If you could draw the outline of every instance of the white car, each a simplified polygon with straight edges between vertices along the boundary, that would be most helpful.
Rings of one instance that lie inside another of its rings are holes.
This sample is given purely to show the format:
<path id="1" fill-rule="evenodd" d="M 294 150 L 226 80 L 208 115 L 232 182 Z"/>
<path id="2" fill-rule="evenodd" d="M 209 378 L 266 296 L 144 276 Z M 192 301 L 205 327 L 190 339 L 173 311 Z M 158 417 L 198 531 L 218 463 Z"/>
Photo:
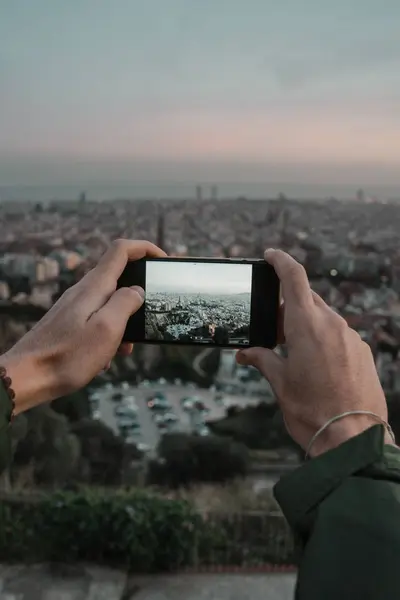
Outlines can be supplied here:
<path id="1" fill-rule="evenodd" d="M 197 429 L 197 434 L 203 437 L 206 436 L 210 435 L 210 431 L 208 427 L 205 425 Z"/>
<path id="2" fill-rule="evenodd" d="M 136 444 L 136 448 L 137 447 L 139 451 L 144 452 L 144 453 L 150 451 L 151 449 L 151 447 L 147 444 L 143 443 L 140 443 Z"/>
<path id="3" fill-rule="evenodd" d="M 137 411 L 137 407 L 136 400 L 134 396 L 125 396 L 122 401 L 122 405 L 132 410 L 133 410 Z"/>

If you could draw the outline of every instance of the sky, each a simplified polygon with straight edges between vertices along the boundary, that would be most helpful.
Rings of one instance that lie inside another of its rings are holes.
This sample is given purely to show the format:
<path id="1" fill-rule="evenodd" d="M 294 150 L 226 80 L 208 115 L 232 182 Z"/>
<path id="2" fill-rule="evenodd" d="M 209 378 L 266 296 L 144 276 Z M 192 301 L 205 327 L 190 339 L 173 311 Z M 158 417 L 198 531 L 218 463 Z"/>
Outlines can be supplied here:
<path id="1" fill-rule="evenodd" d="M 146 266 L 146 293 L 159 292 L 222 294 L 228 294 L 251 293 L 252 265 L 245 265 L 235 264 L 183 262 L 147 261 Z"/>
<path id="2" fill-rule="evenodd" d="M 156 180 L 165 175 L 176 180 L 214 174 L 231 179 L 275 179 L 324 182 L 356 181 L 365 176 L 372 182 L 397 183 L 400 161 L 400 2 L 394 0 L 202 0 L 0 0 L 0 185 L 72 181 L 88 169 L 94 182 L 124 168 L 124 176 Z"/>

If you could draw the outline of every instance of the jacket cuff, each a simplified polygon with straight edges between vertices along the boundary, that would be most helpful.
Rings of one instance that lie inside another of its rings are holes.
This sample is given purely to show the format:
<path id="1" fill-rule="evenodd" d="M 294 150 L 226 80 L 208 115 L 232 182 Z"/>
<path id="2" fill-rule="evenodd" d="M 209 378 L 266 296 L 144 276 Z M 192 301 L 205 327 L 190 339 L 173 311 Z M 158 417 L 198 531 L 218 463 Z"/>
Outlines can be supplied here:
<path id="1" fill-rule="evenodd" d="M 321 502 L 327 496 L 347 478 L 364 469 L 381 458 L 383 454 L 385 433 L 385 428 L 381 425 L 375 425 L 333 449 L 307 462 L 302 466 L 282 478 L 274 487 L 274 495 L 292 529 L 300 534 L 305 533 L 309 526 L 309 522 L 312 512 Z"/>

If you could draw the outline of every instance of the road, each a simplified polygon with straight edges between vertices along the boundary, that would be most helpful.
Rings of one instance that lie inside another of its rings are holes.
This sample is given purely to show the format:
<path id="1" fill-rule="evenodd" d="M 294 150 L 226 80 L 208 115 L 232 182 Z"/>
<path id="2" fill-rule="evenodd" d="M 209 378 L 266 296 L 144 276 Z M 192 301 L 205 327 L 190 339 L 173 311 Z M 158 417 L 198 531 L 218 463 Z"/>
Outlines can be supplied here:
<path id="1" fill-rule="evenodd" d="M 60 564 L 14 565 L 0 564 L 0 598 L 4 600 L 168 600 L 294 600 L 295 573 L 235 574 L 200 574 L 186 575 L 182 574 L 142 576 L 130 575 L 123 571 L 81 564 L 66 565 Z"/>

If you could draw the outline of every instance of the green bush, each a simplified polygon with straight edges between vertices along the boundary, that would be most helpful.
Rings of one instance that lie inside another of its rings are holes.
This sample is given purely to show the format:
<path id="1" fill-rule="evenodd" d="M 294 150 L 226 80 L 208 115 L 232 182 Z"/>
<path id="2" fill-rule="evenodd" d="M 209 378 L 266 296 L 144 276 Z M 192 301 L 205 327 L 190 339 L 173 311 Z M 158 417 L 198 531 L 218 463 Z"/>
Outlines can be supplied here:
<path id="1" fill-rule="evenodd" d="M 187 501 L 173 500 L 143 491 L 120 491 L 111 493 L 93 489 L 77 493 L 59 493 L 34 497 L 3 497 L 0 507 L 0 561 L 18 561 L 29 562 L 52 561 L 73 562 L 82 561 L 126 568 L 136 572 L 151 572 L 175 570 L 180 568 L 214 564 L 257 565 L 267 562 L 292 563 L 292 544 L 283 518 L 270 515 L 239 516 L 236 520 L 226 516 L 199 515 Z"/>

